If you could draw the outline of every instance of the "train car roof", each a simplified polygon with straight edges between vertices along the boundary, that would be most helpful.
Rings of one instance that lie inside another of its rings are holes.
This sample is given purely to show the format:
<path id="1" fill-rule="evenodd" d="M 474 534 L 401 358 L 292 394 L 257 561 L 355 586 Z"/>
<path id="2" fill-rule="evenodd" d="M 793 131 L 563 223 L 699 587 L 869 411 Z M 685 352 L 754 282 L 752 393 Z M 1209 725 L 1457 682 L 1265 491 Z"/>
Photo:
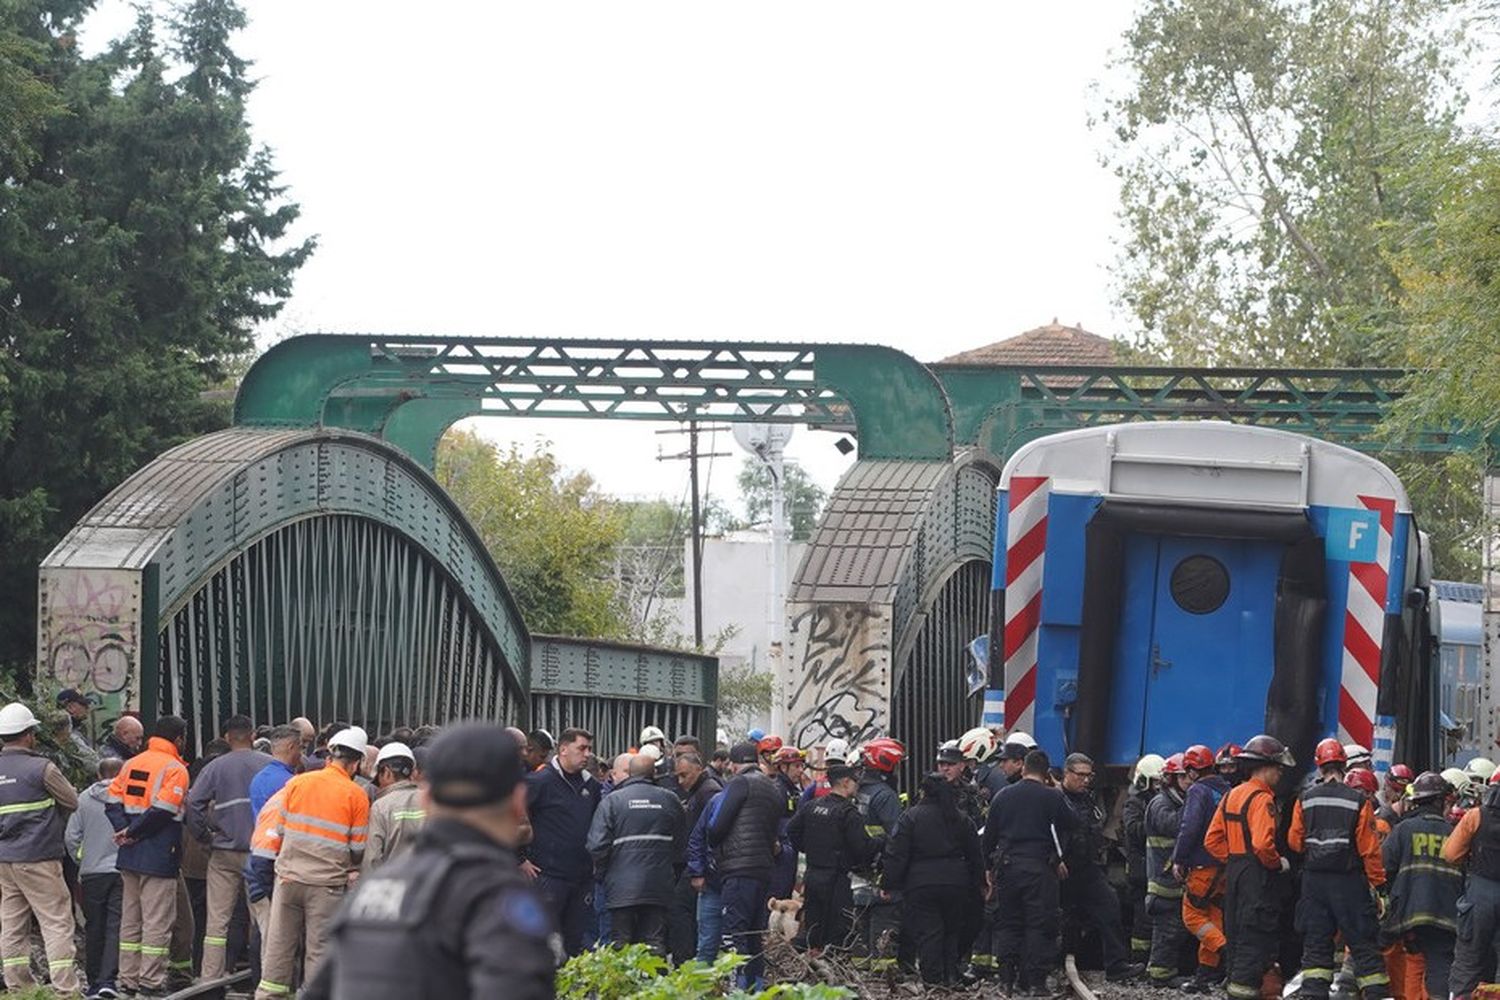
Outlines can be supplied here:
<path id="1" fill-rule="evenodd" d="M 1008 490 L 1013 476 L 1047 476 L 1055 492 L 1092 494 L 1148 502 L 1297 509 L 1309 506 L 1360 507 L 1360 497 L 1394 498 L 1399 513 L 1410 513 L 1410 502 L 1398 477 L 1380 461 L 1354 450 L 1296 433 L 1217 421 L 1163 421 L 1106 425 L 1049 435 L 1023 445 L 1006 461 L 998 488 Z"/>

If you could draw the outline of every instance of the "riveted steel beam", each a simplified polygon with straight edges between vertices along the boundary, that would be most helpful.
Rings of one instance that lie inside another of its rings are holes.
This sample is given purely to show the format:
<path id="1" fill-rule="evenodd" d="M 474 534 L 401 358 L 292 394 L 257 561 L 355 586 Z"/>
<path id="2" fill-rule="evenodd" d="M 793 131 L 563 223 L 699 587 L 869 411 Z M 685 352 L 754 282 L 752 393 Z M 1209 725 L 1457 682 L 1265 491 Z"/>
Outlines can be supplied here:
<path id="1" fill-rule="evenodd" d="M 270 348 L 247 373 L 236 398 L 235 422 L 244 425 L 274 427 L 342 426 L 384 436 L 406 407 L 422 401 L 454 400 L 449 409 L 430 407 L 427 414 L 472 414 L 457 401 L 477 401 L 482 415 L 833 424 L 851 420 L 865 457 L 943 461 L 952 455 L 952 428 L 944 389 L 927 368 L 899 351 L 882 346 L 508 338 L 388 337 L 319 334 L 291 338 Z"/>

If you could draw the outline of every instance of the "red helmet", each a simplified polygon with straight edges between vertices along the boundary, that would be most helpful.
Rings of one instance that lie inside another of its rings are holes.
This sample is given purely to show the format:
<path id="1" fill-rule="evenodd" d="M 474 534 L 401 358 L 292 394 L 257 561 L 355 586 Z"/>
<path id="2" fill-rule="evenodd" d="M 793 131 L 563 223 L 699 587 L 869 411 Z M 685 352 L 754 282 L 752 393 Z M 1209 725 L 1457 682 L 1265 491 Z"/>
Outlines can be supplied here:
<path id="1" fill-rule="evenodd" d="M 784 746 L 777 750 L 773 758 L 773 762 L 778 765 L 804 762 L 807 756 L 805 751 L 791 746 Z"/>
<path id="2" fill-rule="evenodd" d="M 1167 758 L 1163 770 L 1163 774 L 1168 775 L 1183 775 L 1186 771 L 1183 753 L 1176 753 Z"/>
<path id="3" fill-rule="evenodd" d="M 1369 795 L 1374 795 L 1378 790 L 1378 779 L 1373 771 L 1362 768 L 1357 768 L 1349 771 L 1345 778 L 1345 784 Z"/>
<path id="4" fill-rule="evenodd" d="M 1240 745 L 1230 742 L 1220 747 L 1216 754 L 1216 763 L 1221 765 L 1232 762 L 1236 758 L 1242 753 L 1243 749 Z"/>
<path id="5" fill-rule="evenodd" d="M 1203 771 L 1212 770 L 1215 765 L 1215 759 L 1213 751 L 1205 745 L 1195 744 L 1186 749 L 1181 756 L 1187 769 Z"/>
<path id="6" fill-rule="evenodd" d="M 1497 769 L 1491 776 L 1487 784 L 1495 785 L 1500 784 L 1500 769 Z"/>
<path id="7" fill-rule="evenodd" d="M 877 737 L 864 744 L 860 752 L 862 764 L 876 771 L 887 773 L 893 772 L 900 764 L 906 755 L 905 746 L 898 740 L 888 737 Z"/>
<path id="8" fill-rule="evenodd" d="M 1314 764 L 1319 767 L 1332 763 L 1347 764 L 1347 755 L 1343 745 L 1335 738 L 1327 738 L 1322 740 L 1316 745 L 1314 755 Z"/>
<path id="9" fill-rule="evenodd" d="M 1409 784 L 1415 779 L 1415 775 L 1411 767 L 1403 763 L 1398 763 L 1391 766 L 1388 772 L 1388 781 L 1392 784 L 1402 788 Z"/>
<path id="10" fill-rule="evenodd" d="M 758 741 L 757 746 L 758 753 L 763 754 L 774 754 L 783 747 L 783 739 L 777 735 L 772 734 L 765 736 Z"/>

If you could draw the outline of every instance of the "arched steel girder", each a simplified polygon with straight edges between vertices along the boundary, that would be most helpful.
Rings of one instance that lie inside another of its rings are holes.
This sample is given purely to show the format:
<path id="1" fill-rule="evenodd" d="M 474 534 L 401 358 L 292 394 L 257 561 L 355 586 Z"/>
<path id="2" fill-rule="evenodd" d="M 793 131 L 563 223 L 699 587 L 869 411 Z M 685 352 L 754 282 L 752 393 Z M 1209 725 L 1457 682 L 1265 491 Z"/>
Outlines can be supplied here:
<path id="1" fill-rule="evenodd" d="M 98 694 L 110 710 L 136 708 L 153 714 L 159 705 L 227 706 L 217 695 L 204 699 L 218 676 L 202 676 L 200 687 L 171 671 L 182 656 L 158 642 L 191 644 L 210 659 L 245 655 L 258 671 L 275 647 L 282 667 L 302 678 L 297 698 L 333 697 L 332 705 L 359 707 L 359 691 L 390 683 L 349 669 L 354 650 L 307 646 L 308 635 L 364 635 L 360 659 L 382 662 L 372 640 L 419 651 L 426 636 L 440 661 L 460 665 L 470 673 L 449 680 L 463 692 L 432 691 L 452 711 L 524 711 L 529 639 L 513 600 L 479 538 L 442 488 L 402 451 L 367 436 L 332 430 L 293 431 L 235 428 L 193 440 L 160 456 L 121 485 L 83 518 L 42 564 L 38 662 L 61 682 Z M 272 636 L 272 620 L 244 604 L 257 601 L 301 615 L 293 642 Z M 183 622 L 221 631 L 238 614 L 238 638 L 228 645 L 199 642 Z M 229 694 L 259 679 L 224 663 L 223 687 Z M 284 686 L 279 705 L 266 706 L 273 719 L 293 709 Z M 250 653 L 259 637 L 243 624 L 253 619 L 265 630 L 260 656 Z M 402 616 L 422 607 L 432 610 L 428 622 Z M 288 533 L 301 532 L 297 545 L 289 544 Z M 322 608 L 317 621 L 308 608 Z"/>
<path id="2" fill-rule="evenodd" d="M 236 424 L 267 427 L 344 427 L 386 438 L 429 465 L 441 432 L 461 417 L 476 415 L 839 424 L 852 424 L 866 458 L 947 461 L 953 450 L 952 418 L 942 385 L 927 368 L 899 350 L 872 345 L 741 343 L 315 334 L 288 338 L 261 355 L 242 381 L 235 403 Z"/>
<path id="3" fill-rule="evenodd" d="M 992 558 L 995 493 L 1001 463 L 986 451 L 969 448 L 950 463 L 857 461 L 836 487 L 796 575 L 788 598 L 787 689 L 782 696 L 788 737 L 800 745 L 815 745 L 833 736 L 854 740 L 893 730 L 893 705 L 904 705 L 902 725 L 912 725 L 918 714 L 924 721 L 910 731 L 916 737 L 945 728 L 979 703 L 944 686 L 933 686 L 929 701 L 911 698 L 966 655 L 963 646 L 984 633 L 987 582 L 981 593 L 968 584 Z M 959 640 L 953 638 L 968 627 L 975 631 Z"/>

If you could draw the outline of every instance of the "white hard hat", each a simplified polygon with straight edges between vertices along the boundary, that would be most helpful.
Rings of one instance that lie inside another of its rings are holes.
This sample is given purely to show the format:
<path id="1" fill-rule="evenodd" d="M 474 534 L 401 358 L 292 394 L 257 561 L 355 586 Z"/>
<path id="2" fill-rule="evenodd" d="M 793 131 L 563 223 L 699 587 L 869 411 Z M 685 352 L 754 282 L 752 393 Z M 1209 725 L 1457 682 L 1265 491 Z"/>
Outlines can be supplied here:
<path id="1" fill-rule="evenodd" d="M 662 751 L 660 747 L 653 743 L 645 743 L 640 748 L 639 753 L 649 757 L 656 761 L 660 760 L 662 756 Z"/>
<path id="2" fill-rule="evenodd" d="M 850 749 L 847 740 L 840 738 L 833 738 L 825 745 L 823 757 L 825 764 L 845 764 L 849 759 Z"/>
<path id="3" fill-rule="evenodd" d="M 959 738 L 958 743 L 961 752 L 967 758 L 983 764 L 998 748 L 1000 744 L 994 732 L 985 727 L 977 727 L 966 732 Z"/>
<path id="4" fill-rule="evenodd" d="M 1358 744 L 1351 743 L 1345 745 L 1344 749 L 1347 760 L 1351 762 L 1360 759 L 1370 759 L 1372 755 L 1370 750 Z"/>
<path id="5" fill-rule="evenodd" d="M 1022 731 L 1012 731 L 1005 737 L 1005 742 L 1019 744 L 1030 749 L 1037 749 L 1037 744 L 1034 738 L 1028 734 Z"/>
<path id="6" fill-rule="evenodd" d="M 1143 789 L 1152 781 L 1159 780 L 1162 776 L 1165 766 L 1165 759 L 1157 754 L 1149 753 L 1140 758 L 1132 770 L 1131 779 L 1132 784 L 1139 789 Z"/>
<path id="7" fill-rule="evenodd" d="M 646 726 L 641 732 L 638 742 L 643 746 L 654 741 L 658 741 L 666 742 L 667 738 L 665 734 L 659 727 L 653 726 Z"/>
<path id="8" fill-rule="evenodd" d="M 403 758 L 415 762 L 415 756 L 413 752 L 404 742 L 393 741 L 380 748 L 375 762 L 377 767 L 386 760 L 393 758 Z"/>
<path id="9" fill-rule="evenodd" d="M 357 726 L 351 726 L 336 733 L 328 740 L 328 746 L 330 750 L 337 747 L 343 747 L 361 754 L 365 753 L 368 743 L 368 738 L 365 730 Z"/>
<path id="10" fill-rule="evenodd" d="M 1482 781 L 1487 782 L 1496 773 L 1496 764 L 1488 758 L 1480 757 L 1475 757 L 1466 764 L 1464 770 L 1471 775 L 1478 777 Z"/>
<path id="11" fill-rule="evenodd" d="M 12 702 L 0 709 L 0 736 L 12 736 L 19 735 L 39 726 L 39 722 L 27 706 L 19 702 Z"/>
<path id="12" fill-rule="evenodd" d="M 1453 788 L 1456 793 L 1464 794 L 1473 782 L 1473 776 L 1459 768 L 1451 767 L 1441 771 L 1441 777 Z"/>

